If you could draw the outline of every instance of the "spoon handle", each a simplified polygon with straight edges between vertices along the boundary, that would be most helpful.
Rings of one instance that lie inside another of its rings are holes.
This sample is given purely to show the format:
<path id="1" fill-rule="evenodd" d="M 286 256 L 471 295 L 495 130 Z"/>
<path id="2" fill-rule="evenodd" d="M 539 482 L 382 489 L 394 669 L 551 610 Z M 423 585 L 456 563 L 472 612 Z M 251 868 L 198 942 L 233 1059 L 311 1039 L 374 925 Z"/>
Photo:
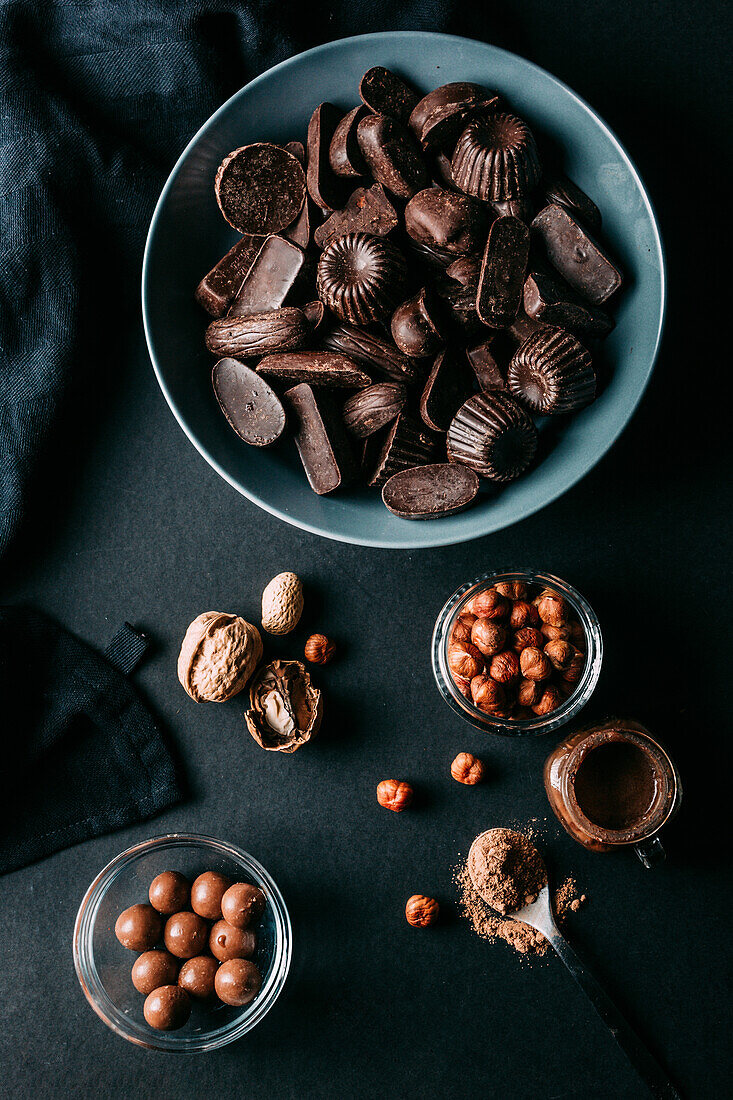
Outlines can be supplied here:
<path id="1" fill-rule="evenodd" d="M 591 1003 L 600 1017 L 609 1029 L 630 1062 L 653 1096 L 667 1100 L 681 1100 L 680 1095 L 652 1055 L 593 976 L 559 932 L 555 931 L 548 938 L 551 945 Z"/>

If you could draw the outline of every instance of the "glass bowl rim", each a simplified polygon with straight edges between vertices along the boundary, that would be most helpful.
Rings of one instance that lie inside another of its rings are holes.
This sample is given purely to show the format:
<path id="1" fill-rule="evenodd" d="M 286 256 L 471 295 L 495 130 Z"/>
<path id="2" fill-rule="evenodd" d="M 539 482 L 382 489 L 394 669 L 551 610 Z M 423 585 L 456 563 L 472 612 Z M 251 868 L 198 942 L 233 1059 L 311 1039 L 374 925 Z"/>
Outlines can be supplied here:
<path id="1" fill-rule="evenodd" d="M 199 1053 L 224 1046 L 250 1031 L 269 1011 L 282 990 L 290 968 L 292 953 L 292 926 L 284 899 L 273 878 L 260 862 L 247 852 L 235 845 L 204 834 L 190 833 L 169 833 L 154 836 L 131 846 L 110 860 L 95 877 L 85 893 L 75 919 L 73 939 L 73 956 L 77 977 L 87 1000 L 95 1012 L 112 1031 L 134 1044 L 144 1048 L 169 1053 Z M 259 995 L 237 1017 L 218 1029 L 206 1033 L 186 1036 L 175 1032 L 148 1032 L 121 1012 L 107 992 L 94 963 L 92 941 L 97 914 L 107 890 L 119 875 L 144 855 L 177 847 L 198 847 L 229 858 L 260 880 L 256 885 L 265 886 L 275 925 L 275 940 L 272 964 Z"/>
<path id="2" fill-rule="evenodd" d="M 586 598 L 570 583 L 551 573 L 529 569 L 501 569 L 488 572 L 461 584 L 449 597 L 437 617 L 431 643 L 431 658 L 434 676 L 441 695 L 455 713 L 481 731 L 508 737 L 537 736 L 559 728 L 575 717 L 586 704 L 595 690 L 600 674 L 603 656 L 603 642 L 599 619 Z M 555 711 L 529 719 L 498 719 L 484 713 L 459 693 L 447 668 L 447 647 L 451 628 L 461 609 L 480 586 L 514 580 L 557 587 L 562 595 L 573 605 L 586 634 L 587 652 L 583 675 L 572 693 Z"/>

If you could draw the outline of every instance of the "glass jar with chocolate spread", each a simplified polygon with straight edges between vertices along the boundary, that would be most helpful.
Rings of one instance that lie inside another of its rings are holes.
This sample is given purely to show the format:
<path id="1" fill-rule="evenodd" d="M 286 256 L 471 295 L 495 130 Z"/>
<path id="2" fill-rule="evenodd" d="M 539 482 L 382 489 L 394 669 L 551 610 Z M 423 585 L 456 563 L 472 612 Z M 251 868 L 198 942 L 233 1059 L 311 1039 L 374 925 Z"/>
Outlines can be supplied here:
<path id="1" fill-rule="evenodd" d="M 591 850 L 604 852 L 632 845 L 647 868 L 665 858 L 659 832 L 677 810 L 683 793 L 679 773 L 667 753 L 640 723 L 626 719 L 610 719 L 602 724 L 584 728 L 568 737 L 555 748 L 544 764 L 544 782 L 550 805 L 563 826 L 572 837 Z"/>

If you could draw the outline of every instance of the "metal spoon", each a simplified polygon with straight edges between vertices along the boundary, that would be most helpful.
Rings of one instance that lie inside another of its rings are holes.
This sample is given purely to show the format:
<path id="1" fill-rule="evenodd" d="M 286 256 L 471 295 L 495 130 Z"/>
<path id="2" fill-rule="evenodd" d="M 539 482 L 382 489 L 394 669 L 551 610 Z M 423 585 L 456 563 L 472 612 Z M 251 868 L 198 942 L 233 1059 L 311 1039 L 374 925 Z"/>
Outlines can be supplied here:
<path id="1" fill-rule="evenodd" d="M 617 1042 L 632 1066 L 643 1081 L 653 1096 L 670 1100 L 681 1100 L 680 1095 L 652 1055 L 593 976 L 588 970 L 558 930 L 552 912 L 549 884 L 545 884 L 536 900 L 523 908 L 505 916 L 531 926 L 542 934 L 565 965 Z M 482 891 L 471 873 L 473 885 L 482 898 L 491 906 L 491 901 Z M 481 838 L 482 834 L 474 842 L 472 849 Z M 469 874 L 472 865 L 469 854 Z"/>

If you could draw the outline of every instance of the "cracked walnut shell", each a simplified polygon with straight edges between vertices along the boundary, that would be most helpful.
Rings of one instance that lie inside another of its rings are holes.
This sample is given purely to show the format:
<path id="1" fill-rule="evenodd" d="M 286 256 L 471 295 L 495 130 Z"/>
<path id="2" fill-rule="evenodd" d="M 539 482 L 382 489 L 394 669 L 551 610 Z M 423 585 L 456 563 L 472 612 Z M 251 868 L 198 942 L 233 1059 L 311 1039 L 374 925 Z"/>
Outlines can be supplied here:
<path id="1" fill-rule="evenodd" d="M 194 701 L 223 702 L 233 697 L 245 687 L 262 655 L 263 649 L 261 637 L 257 628 L 239 616 L 220 612 L 208 612 L 200 615 L 189 625 L 183 640 L 177 664 L 178 677 L 185 690 Z"/>
<path id="2" fill-rule="evenodd" d="M 312 685 L 309 673 L 302 662 L 289 660 L 276 660 L 261 669 L 250 687 L 251 708 L 244 716 L 250 733 L 260 746 L 269 751 L 294 752 L 313 737 L 319 730 L 322 718 L 323 706 L 321 692 Z"/>

